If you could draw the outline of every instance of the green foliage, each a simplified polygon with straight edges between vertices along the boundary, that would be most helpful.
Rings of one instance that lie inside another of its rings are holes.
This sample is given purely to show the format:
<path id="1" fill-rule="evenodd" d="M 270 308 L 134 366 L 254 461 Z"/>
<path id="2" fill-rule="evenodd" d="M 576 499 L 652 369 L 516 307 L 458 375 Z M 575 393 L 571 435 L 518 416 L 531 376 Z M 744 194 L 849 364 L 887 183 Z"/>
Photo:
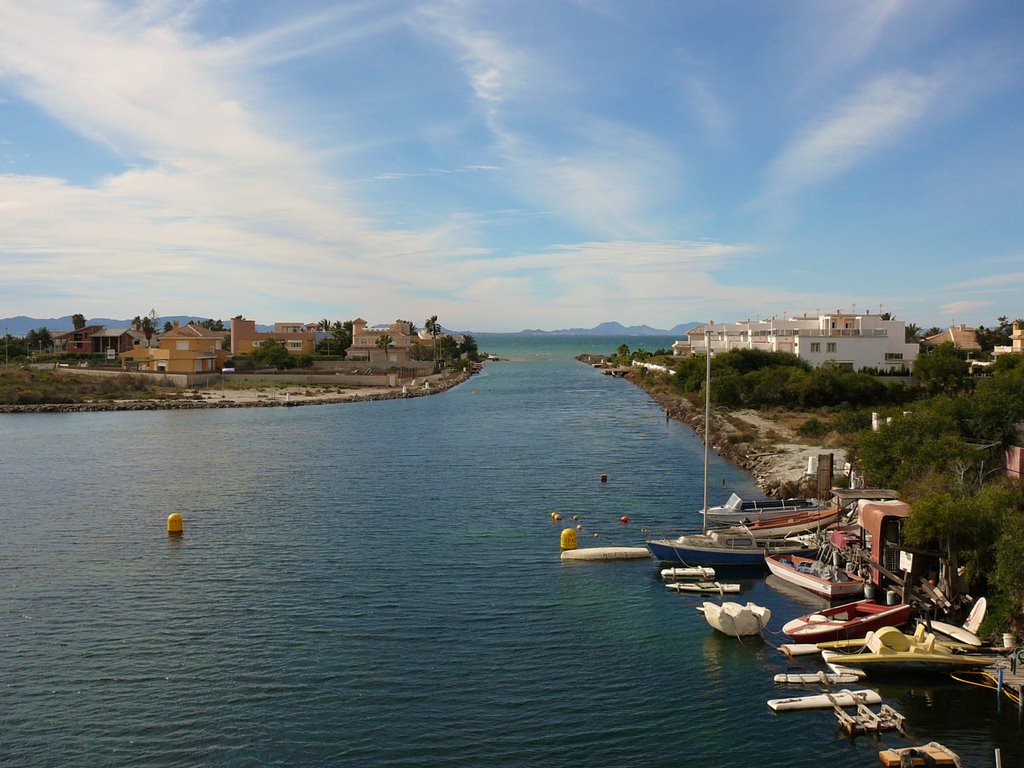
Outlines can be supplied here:
<path id="1" fill-rule="evenodd" d="M 954 393 L 965 390 L 969 385 L 969 365 L 952 343 L 948 342 L 938 346 L 928 354 L 919 355 L 914 361 L 913 374 L 929 394 Z"/>
<path id="2" fill-rule="evenodd" d="M 898 416 L 878 431 L 866 431 L 855 436 L 853 444 L 853 454 L 860 460 L 870 482 L 880 487 L 900 489 L 904 484 L 935 471 L 942 472 L 949 471 L 954 462 L 970 463 L 982 460 L 977 451 L 967 445 L 961 436 L 960 425 L 951 400 L 942 397 L 941 402 L 933 403 L 930 407 L 922 406 L 906 416 Z"/>
<path id="3" fill-rule="evenodd" d="M 278 369 L 296 368 L 296 360 L 288 351 L 283 342 L 273 339 L 268 339 L 252 351 L 249 357 L 251 362 L 255 366 L 271 366 Z"/>
<path id="4" fill-rule="evenodd" d="M 852 434 L 869 428 L 871 424 L 871 417 L 869 412 L 864 410 L 855 410 L 843 409 L 836 412 L 832 419 L 832 427 L 834 431 L 843 434 Z"/>
<path id="5" fill-rule="evenodd" d="M 812 416 L 796 428 L 798 434 L 804 437 L 817 438 L 824 436 L 829 430 L 829 426 L 817 418 Z"/>
<path id="6" fill-rule="evenodd" d="M 1024 354 L 1018 353 L 1011 353 L 1007 354 L 1003 354 L 996 358 L 991 370 L 994 375 L 1007 374 L 1014 370 L 1024 370 Z"/>
<path id="7" fill-rule="evenodd" d="M 1000 316 L 997 320 L 997 325 L 990 329 L 980 325 L 975 332 L 975 336 L 976 340 L 981 347 L 983 351 L 991 352 L 995 346 L 1009 346 L 1012 332 L 1012 322 L 1005 316 Z"/>
<path id="8" fill-rule="evenodd" d="M 992 579 L 994 585 L 1005 598 L 1007 603 L 1006 618 L 1007 624 L 1018 636 L 1024 633 L 1024 510 L 1019 506 L 1014 510 L 1008 511 L 1003 520 L 1002 531 L 996 545 L 996 564 Z"/>
<path id="9" fill-rule="evenodd" d="M 877 377 L 832 366 L 813 368 L 795 355 L 787 353 L 771 353 L 758 350 L 733 350 L 712 357 L 712 398 L 715 403 L 728 407 L 777 407 L 810 409 L 835 406 L 842 403 L 852 406 L 873 406 L 904 403 L 914 392 L 901 384 L 887 385 Z M 682 393 L 700 392 L 704 384 L 706 359 L 703 355 L 695 355 L 676 362 L 673 368 L 675 372 L 671 385 Z"/>

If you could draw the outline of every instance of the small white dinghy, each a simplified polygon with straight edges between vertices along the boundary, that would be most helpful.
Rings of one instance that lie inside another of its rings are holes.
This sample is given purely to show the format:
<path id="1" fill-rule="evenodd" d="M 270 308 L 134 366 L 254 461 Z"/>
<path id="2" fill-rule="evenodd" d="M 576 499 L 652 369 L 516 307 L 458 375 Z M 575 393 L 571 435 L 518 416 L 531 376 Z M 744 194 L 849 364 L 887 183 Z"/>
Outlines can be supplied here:
<path id="1" fill-rule="evenodd" d="M 851 683 L 857 682 L 859 678 L 852 674 L 840 674 L 829 672 L 820 671 L 815 673 L 781 673 L 775 675 L 774 680 L 775 684 L 802 685 L 819 683 L 825 685 Z"/>
<path id="2" fill-rule="evenodd" d="M 715 629 L 730 636 L 737 637 L 760 635 L 769 622 L 771 615 L 770 609 L 749 602 L 744 605 L 728 601 L 721 604 L 705 602 L 697 609 L 703 613 L 708 624 Z"/>
<path id="3" fill-rule="evenodd" d="M 843 689 L 836 692 L 805 696 L 770 700 L 766 703 L 773 711 L 782 711 L 831 708 L 835 706 L 846 707 L 856 706 L 862 704 L 867 705 L 881 703 L 881 697 L 878 692 L 870 689 L 856 690 Z"/>
<path id="4" fill-rule="evenodd" d="M 735 594 L 741 592 L 741 585 L 737 583 L 699 582 L 671 582 L 664 585 L 668 588 L 680 592 L 710 594 Z"/>
<path id="5" fill-rule="evenodd" d="M 693 567 L 676 567 L 661 569 L 661 575 L 662 579 L 668 581 L 693 579 L 706 581 L 714 579 L 716 574 L 714 568 L 702 566 L 697 566 Z"/>

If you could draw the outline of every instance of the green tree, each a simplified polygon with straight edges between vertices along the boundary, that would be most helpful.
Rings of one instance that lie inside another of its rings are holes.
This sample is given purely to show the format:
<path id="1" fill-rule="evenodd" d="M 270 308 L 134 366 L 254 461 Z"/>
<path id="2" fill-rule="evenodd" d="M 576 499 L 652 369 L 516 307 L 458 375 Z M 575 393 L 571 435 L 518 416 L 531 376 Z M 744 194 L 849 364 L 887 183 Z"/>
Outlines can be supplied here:
<path id="1" fill-rule="evenodd" d="M 331 327 L 332 336 L 334 343 L 338 350 L 338 354 L 344 357 L 347 349 L 352 345 L 352 321 L 335 321 Z"/>
<path id="2" fill-rule="evenodd" d="M 935 476 L 949 476 L 955 465 L 970 465 L 984 458 L 964 442 L 960 430 L 960 412 L 957 403 L 950 398 L 937 398 L 929 407 L 921 406 L 909 414 L 894 417 L 892 423 L 885 424 L 877 431 L 866 431 L 854 436 L 852 454 L 860 461 L 870 482 L 877 487 L 902 489 L 905 485 Z"/>
<path id="3" fill-rule="evenodd" d="M 44 326 L 36 330 L 30 330 L 24 338 L 25 345 L 29 354 L 43 354 L 52 349 L 52 336 L 49 330 Z"/>
<path id="4" fill-rule="evenodd" d="M 393 344 L 393 339 L 389 334 L 385 333 L 379 336 L 376 340 L 375 345 L 384 351 L 384 361 L 387 362 L 388 350 Z"/>
<path id="5" fill-rule="evenodd" d="M 267 339 L 258 347 L 253 350 L 250 357 L 254 365 L 271 366 L 278 369 L 290 368 L 295 367 L 295 362 L 282 341 L 275 339 Z"/>
<path id="6" fill-rule="evenodd" d="M 907 323 L 905 326 L 905 343 L 915 343 L 919 341 L 919 337 L 922 330 L 916 323 Z"/>
<path id="7" fill-rule="evenodd" d="M 467 334 L 463 336 L 463 340 L 460 346 L 460 352 L 466 354 L 470 360 L 476 360 L 479 352 L 478 343 L 472 335 Z"/>
<path id="8" fill-rule="evenodd" d="M 920 355 L 914 360 L 913 375 L 929 393 L 933 394 L 958 392 L 965 388 L 968 382 L 969 366 L 950 341 L 940 345 L 927 354 Z"/>
<path id="9" fill-rule="evenodd" d="M 433 315 L 428 317 L 424 324 L 424 328 L 431 336 L 434 355 L 434 367 L 437 368 L 438 355 L 437 344 L 437 338 L 441 330 L 441 325 L 439 324 L 437 315 Z"/>
<path id="10" fill-rule="evenodd" d="M 80 313 L 76 313 L 71 316 L 72 323 L 75 331 L 80 330 L 86 326 L 86 319 L 84 315 Z"/>
<path id="11" fill-rule="evenodd" d="M 447 361 L 456 356 L 458 352 L 458 347 L 453 337 L 449 334 L 445 334 L 438 339 L 435 346 L 438 356 L 441 360 Z"/>
<path id="12" fill-rule="evenodd" d="M 140 318 L 142 319 L 136 318 L 139 322 L 138 328 L 144 335 L 147 342 L 147 346 L 152 346 L 151 340 L 156 332 L 156 326 L 155 313 L 151 312 L 150 315 Z"/>

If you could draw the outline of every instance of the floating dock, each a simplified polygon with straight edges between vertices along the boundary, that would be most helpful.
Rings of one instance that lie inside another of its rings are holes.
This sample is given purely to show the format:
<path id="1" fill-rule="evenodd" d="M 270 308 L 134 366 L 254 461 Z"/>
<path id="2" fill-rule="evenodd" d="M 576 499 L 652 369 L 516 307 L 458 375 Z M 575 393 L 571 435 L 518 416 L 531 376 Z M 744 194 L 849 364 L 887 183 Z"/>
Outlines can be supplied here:
<path id="1" fill-rule="evenodd" d="M 633 559 L 650 559 L 651 555 L 650 550 L 646 547 L 627 547 L 604 546 L 600 547 L 587 547 L 562 551 L 561 556 L 561 561 L 603 561 Z"/>

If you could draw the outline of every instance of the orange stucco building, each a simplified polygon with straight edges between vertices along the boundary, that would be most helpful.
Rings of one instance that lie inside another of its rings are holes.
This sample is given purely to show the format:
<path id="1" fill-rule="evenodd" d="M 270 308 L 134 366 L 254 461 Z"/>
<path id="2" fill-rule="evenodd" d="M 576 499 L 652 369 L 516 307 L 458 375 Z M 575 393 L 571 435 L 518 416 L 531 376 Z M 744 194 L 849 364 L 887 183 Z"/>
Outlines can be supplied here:
<path id="1" fill-rule="evenodd" d="M 275 323 L 274 331 L 268 332 L 257 331 L 255 321 L 237 317 L 231 320 L 231 355 L 249 354 L 266 341 L 271 339 L 282 342 L 287 350 L 293 354 L 312 354 L 315 350 L 316 333 L 306 323 Z"/>
<path id="2" fill-rule="evenodd" d="M 222 331 L 214 331 L 190 324 L 182 327 L 176 320 L 171 329 L 159 335 L 159 347 L 137 347 L 121 355 L 125 367 L 132 365 L 141 371 L 191 374 L 213 372 L 221 368 L 228 355 L 227 351 L 222 348 L 226 333 Z"/>

